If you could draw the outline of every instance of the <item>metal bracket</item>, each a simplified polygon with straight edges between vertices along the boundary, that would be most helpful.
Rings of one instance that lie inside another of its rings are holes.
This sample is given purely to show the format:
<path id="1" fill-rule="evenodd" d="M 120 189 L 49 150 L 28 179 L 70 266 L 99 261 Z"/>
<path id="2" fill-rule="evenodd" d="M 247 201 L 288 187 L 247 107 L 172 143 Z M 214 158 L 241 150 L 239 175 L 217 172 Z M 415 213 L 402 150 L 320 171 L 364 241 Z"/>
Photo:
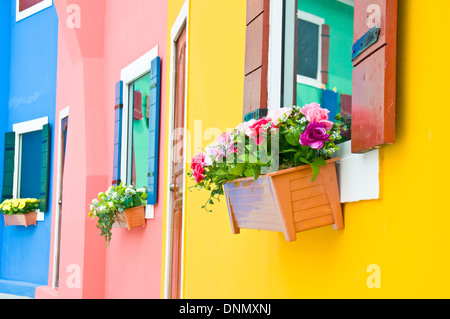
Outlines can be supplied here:
<path id="1" fill-rule="evenodd" d="M 376 26 L 370 30 L 360 39 L 352 46 L 352 61 L 366 50 L 371 46 L 378 41 L 380 33 L 380 27 Z"/>

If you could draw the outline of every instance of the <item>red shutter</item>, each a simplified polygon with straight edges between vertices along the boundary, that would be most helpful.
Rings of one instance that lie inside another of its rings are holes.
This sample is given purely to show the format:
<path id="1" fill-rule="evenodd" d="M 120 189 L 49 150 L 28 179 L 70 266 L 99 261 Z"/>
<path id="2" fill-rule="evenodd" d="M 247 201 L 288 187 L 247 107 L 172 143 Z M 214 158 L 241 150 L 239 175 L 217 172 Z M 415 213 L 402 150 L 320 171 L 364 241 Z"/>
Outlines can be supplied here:
<path id="1" fill-rule="evenodd" d="M 19 1 L 19 12 L 21 12 L 33 6 L 38 3 L 44 1 L 42 0 L 16 0 Z"/>
<path id="2" fill-rule="evenodd" d="M 322 40 L 322 44 L 321 69 L 321 76 L 322 80 L 321 80 L 323 84 L 328 84 L 329 66 L 330 34 L 330 26 L 325 24 L 323 25 L 322 26 L 322 32 L 321 36 Z"/>
<path id="3" fill-rule="evenodd" d="M 355 0 L 354 41 L 355 43 L 371 30 L 378 23 L 380 30 L 378 41 L 371 45 L 353 60 L 353 67 L 352 126 L 352 152 L 359 153 L 373 149 L 385 144 L 391 144 L 395 142 L 395 117 L 396 95 L 396 62 L 397 30 L 397 0 Z"/>
<path id="4" fill-rule="evenodd" d="M 267 86 L 268 60 L 269 34 L 269 16 L 270 0 L 247 0 L 246 35 L 245 70 L 244 91 L 244 100 L 243 113 L 244 117 L 249 113 L 262 109 L 267 111 L 267 99 L 268 95 Z"/>

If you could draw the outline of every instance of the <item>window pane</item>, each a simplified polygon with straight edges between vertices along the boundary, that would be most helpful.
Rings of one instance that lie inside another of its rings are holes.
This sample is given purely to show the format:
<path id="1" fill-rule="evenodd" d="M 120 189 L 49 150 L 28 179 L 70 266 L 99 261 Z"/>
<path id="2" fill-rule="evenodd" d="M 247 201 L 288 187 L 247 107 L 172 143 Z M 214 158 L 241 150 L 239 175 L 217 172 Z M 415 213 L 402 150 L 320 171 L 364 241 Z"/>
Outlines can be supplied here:
<path id="1" fill-rule="evenodd" d="M 40 2 L 45 1 L 43 0 L 16 0 L 19 1 L 19 12 L 23 11 L 27 9 Z"/>
<path id="2" fill-rule="evenodd" d="M 129 149 L 129 181 L 127 182 L 138 188 L 147 186 L 148 175 L 149 137 L 149 128 L 148 113 L 150 86 L 150 74 L 147 74 L 134 82 L 130 87 L 130 91 L 131 95 L 129 99 L 130 103 L 129 108 L 129 113 L 130 123 L 132 128 L 131 137 L 132 142 Z"/>
<path id="3" fill-rule="evenodd" d="M 41 150 L 42 140 L 42 131 L 29 132 L 21 135 L 21 139 L 20 180 L 18 197 L 22 198 L 35 198 L 39 199 L 40 195 Z"/>
<path id="4" fill-rule="evenodd" d="M 318 72 L 318 64 L 319 42 L 319 26 L 310 22 L 299 19 L 298 22 L 298 36 L 297 59 L 297 74 L 315 79 L 317 78 Z"/>

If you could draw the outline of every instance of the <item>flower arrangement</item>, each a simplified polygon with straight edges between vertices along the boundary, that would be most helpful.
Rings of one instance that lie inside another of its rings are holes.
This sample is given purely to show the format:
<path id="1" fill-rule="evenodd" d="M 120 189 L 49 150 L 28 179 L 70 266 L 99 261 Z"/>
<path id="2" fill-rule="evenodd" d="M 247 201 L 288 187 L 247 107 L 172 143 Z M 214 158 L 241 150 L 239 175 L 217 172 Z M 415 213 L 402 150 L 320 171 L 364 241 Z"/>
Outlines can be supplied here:
<path id="1" fill-rule="evenodd" d="M 26 198 L 22 199 L 8 199 L 4 201 L 0 204 L 0 212 L 7 215 L 10 215 L 25 214 L 36 210 L 39 209 L 39 200 L 31 198 Z"/>
<path id="2" fill-rule="evenodd" d="M 210 212 L 207 206 L 220 198 L 224 193 L 222 185 L 226 183 L 242 177 L 253 177 L 256 181 L 260 175 L 284 169 L 305 165 L 311 165 L 313 172 L 312 181 L 316 178 L 320 171 L 320 166 L 326 165 L 326 161 L 338 148 L 336 144 L 341 138 L 342 125 L 339 114 L 335 117 L 336 122 L 329 121 L 329 111 L 315 102 L 301 107 L 296 106 L 273 110 L 265 117 L 240 124 L 232 130 L 222 134 L 202 152 L 194 156 L 191 162 L 191 170 L 187 173 L 195 182 L 194 188 L 208 190 L 211 194 L 203 208 Z"/>
<path id="3" fill-rule="evenodd" d="M 121 184 L 117 186 L 110 186 L 106 192 L 100 192 L 98 195 L 98 199 L 93 199 L 90 206 L 89 217 L 93 218 L 98 217 L 97 227 L 101 230 L 101 236 L 105 236 L 106 245 L 109 245 L 111 238 L 111 229 L 116 219 L 116 213 L 123 213 L 126 209 L 146 205 L 147 193 L 145 188 L 141 188 L 137 189 L 130 185 Z"/>

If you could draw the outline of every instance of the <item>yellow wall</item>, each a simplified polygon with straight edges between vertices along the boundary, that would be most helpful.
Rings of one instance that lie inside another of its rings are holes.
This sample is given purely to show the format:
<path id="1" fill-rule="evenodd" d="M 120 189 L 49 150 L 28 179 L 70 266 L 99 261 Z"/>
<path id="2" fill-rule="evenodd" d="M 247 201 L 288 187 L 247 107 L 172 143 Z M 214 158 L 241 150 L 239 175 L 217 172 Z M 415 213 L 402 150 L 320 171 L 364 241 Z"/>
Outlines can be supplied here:
<path id="1" fill-rule="evenodd" d="M 184 297 L 192 298 L 450 298 L 450 216 L 448 184 L 450 169 L 445 168 L 446 159 L 450 158 L 448 135 L 450 110 L 445 94 L 449 71 L 445 33 L 450 5 L 447 0 L 436 0 L 431 4 L 421 1 L 399 0 L 397 139 L 396 145 L 382 147 L 380 154 L 380 179 L 382 199 L 344 205 L 345 230 L 339 232 L 327 227 L 297 234 L 297 242 L 287 243 L 282 234 L 260 231 L 242 230 L 240 235 L 232 235 L 225 200 L 211 214 L 200 209 L 207 197 L 207 193 L 186 191 L 185 247 L 184 264 Z M 245 0 L 190 0 L 188 128 L 193 134 L 195 120 L 202 120 L 203 131 L 213 126 L 223 130 L 239 124 L 242 113 L 244 57 L 245 51 Z M 372 264 L 380 265 L 381 288 L 369 288 L 367 267 Z M 170 30 L 184 0 L 169 0 L 168 24 Z M 204 140 L 203 147 L 211 141 Z"/>

